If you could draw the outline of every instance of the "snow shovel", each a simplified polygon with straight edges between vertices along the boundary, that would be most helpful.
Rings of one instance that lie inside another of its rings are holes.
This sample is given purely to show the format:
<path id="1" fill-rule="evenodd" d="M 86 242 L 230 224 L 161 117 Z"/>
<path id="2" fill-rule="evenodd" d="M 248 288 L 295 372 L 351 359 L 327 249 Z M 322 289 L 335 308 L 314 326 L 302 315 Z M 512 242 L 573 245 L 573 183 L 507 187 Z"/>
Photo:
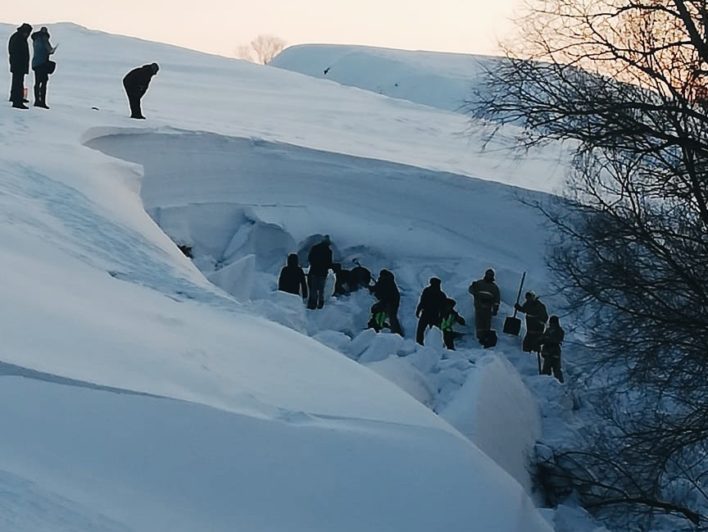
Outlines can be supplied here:
<path id="1" fill-rule="evenodd" d="M 517 309 L 515 308 L 513 317 L 507 317 L 504 323 L 503 332 L 511 335 L 518 336 L 520 331 L 521 325 L 521 320 L 515 316 L 517 316 Z M 523 286 L 525 280 L 526 272 L 524 272 L 521 281 L 519 289 L 517 296 L 516 303 L 518 305 Z"/>

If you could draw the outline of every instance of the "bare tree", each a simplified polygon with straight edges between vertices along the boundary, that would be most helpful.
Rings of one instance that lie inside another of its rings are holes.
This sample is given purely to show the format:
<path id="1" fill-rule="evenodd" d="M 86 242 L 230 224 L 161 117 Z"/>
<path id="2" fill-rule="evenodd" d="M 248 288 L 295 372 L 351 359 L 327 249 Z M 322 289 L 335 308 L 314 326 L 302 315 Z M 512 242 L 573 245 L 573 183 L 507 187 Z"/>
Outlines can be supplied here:
<path id="1" fill-rule="evenodd" d="M 286 47 L 287 43 L 279 37 L 268 35 L 259 35 L 247 45 L 239 45 L 236 51 L 236 56 L 242 59 L 261 64 L 268 64 Z"/>
<path id="2" fill-rule="evenodd" d="M 549 261 L 569 307 L 587 324 L 594 364 L 612 370 L 604 373 L 601 406 L 605 422 L 600 430 L 586 431 L 588 448 L 564 450 L 556 455 L 554 472 L 573 480 L 587 507 L 603 515 L 648 527 L 657 515 L 672 514 L 698 528 L 708 512 L 708 495 L 703 487 L 708 477 L 708 187 L 708 109 L 706 79 L 708 68 L 708 13 L 705 0 L 536 0 L 522 22 L 524 43 L 490 71 L 488 87 L 472 104 L 473 116 L 489 120 L 494 128 L 506 123 L 523 124 L 520 146 L 534 146 L 552 139 L 570 141 L 576 149 L 565 199 L 556 206 L 540 206 L 557 229 Z"/>

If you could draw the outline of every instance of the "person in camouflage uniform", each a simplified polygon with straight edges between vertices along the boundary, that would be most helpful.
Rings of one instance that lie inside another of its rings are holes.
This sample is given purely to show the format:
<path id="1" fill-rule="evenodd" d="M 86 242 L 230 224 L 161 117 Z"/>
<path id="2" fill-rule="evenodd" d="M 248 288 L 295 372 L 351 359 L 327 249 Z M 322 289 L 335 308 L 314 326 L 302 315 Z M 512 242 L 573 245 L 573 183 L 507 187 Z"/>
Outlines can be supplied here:
<path id="1" fill-rule="evenodd" d="M 492 317 L 496 315 L 498 311 L 500 303 L 500 294 L 499 289 L 494 281 L 495 277 L 495 273 L 493 269 L 487 269 L 483 278 L 472 283 L 468 290 L 474 299 L 476 336 L 480 342 L 484 345 L 486 336 L 490 333 L 491 329 Z"/>

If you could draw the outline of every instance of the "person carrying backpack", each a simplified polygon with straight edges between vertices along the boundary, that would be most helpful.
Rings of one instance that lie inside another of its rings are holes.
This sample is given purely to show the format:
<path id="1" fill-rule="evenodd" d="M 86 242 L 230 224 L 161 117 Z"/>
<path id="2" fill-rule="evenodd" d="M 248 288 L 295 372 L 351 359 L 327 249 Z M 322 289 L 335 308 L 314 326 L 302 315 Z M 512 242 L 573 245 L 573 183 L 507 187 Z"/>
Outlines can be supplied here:
<path id="1" fill-rule="evenodd" d="M 545 375 L 552 375 L 562 384 L 564 380 L 561 368 L 561 346 L 564 339 L 564 331 L 560 325 L 558 316 L 550 316 L 549 325 L 537 342 L 542 346 L 541 355 L 543 358 L 543 365 L 541 373 Z"/>
<path id="2" fill-rule="evenodd" d="M 532 290 L 525 294 L 525 301 L 523 305 L 515 304 L 515 309 L 526 314 L 526 326 L 527 332 L 523 340 L 523 344 L 522 348 L 524 352 L 536 352 L 540 351 L 539 339 L 544 332 L 548 319 L 548 315 L 546 307 Z"/>
<path id="3" fill-rule="evenodd" d="M 381 301 L 378 301 L 371 306 L 371 316 L 368 324 L 368 328 L 373 328 L 378 334 L 382 329 L 387 328 L 391 329 L 390 323 L 388 320 L 389 316 L 384 305 Z"/>
<path id="4" fill-rule="evenodd" d="M 303 269 L 299 265 L 298 254 L 292 253 L 288 255 L 286 266 L 282 268 L 279 278 L 278 286 L 278 290 L 289 293 L 302 296 L 303 300 L 307 300 L 308 296 L 308 289 Z"/>
<path id="5" fill-rule="evenodd" d="M 453 327 L 456 322 L 461 325 L 465 325 L 465 320 L 459 315 L 455 309 L 456 301 L 451 298 L 447 298 L 441 318 L 441 330 L 442 330 L 445 347 L 450 350 L 454 350 L 454 334 Z"/>

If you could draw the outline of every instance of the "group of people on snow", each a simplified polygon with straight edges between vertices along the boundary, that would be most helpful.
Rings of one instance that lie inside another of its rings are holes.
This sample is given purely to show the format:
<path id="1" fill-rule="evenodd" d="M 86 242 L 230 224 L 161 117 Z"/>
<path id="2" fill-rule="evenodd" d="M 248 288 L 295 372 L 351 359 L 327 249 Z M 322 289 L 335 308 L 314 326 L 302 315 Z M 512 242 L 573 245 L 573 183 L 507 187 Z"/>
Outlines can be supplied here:
<path id="1" fill-rule="evenodd" d="M 50 44 L 50 35 L 47 27 L 41 27 L 39 31 L 32 33 L 32 26 L 24 22 L 9 39 L 8 49 L 11 77 L 11 84 L 10 99 L 13 108 L 26 109 L 29 102 L 25 95 L 24 79 L 29 73 L 31 67 L 34 74 L 34 107 L 49 109 L 47 102 L 47 87 L 50 75 L 55 72 L 56 64 L 50 57 L 56 52 L 57 47 Z M 141 108 L 141 100 L 148 88 L 152 78 L 159 70 L 157 62 L 132 69 L 123 79 L 123 85 L 127 95 L 131 112 L 131 118 L 144 119 Z M 31 34 L 33 53 L 30 61 L 29 39 Z"/>
<path id="2" fill-rule="evenodd" d="M 382 269 L 375 283 L 368 270 L 355 261 L 356 267 L 350 270 L 343 269 L 341 264 L 333 262 L 330 237 L 326 234 L 323 239 L 311 247 L 308 254 L 309 269 L 307 275 L 299 263 L 298 255 L 293 253 L 288 256 L 286 265 L 281 271 L 278 284 L 278 290 L 302 296 L 309 310 L 322 309 L 325 302 L 325 287 L 328 273 L 331 269 L 336 275 L 334 296 L 344 295 L 366 287 L 376 299 L 371 308 L 371 316 L 367 326 L 379 332 L 387 327 L 392 333 L 404 335 L 398 316 L 400 301 L 400 292 L 396 284 L 394 275 L 390 270 Z M 526 315 L 526 334 L 523 340 L 523 351 L 536 352 L 543 358 L 542 374 L 553 375 L 562 383 L 564 378 L 561 369 L 561 347 L 565 335 L 557 316 L 549 316 L 545 305 L 534 292 L 528 291 L 523 304 L 515 303 L 515 309 Z M 416 343 L 424 345 L 426 330 L 432 327 L 440 328 L 446 349 L 455 350 L 455 324 L 466 325 L 465 319 L 456 311 L 456 301 L 444 293 L 441 279 L 432 277 L 422 293 L 415 311 L 418 322 L 416 332 Z M 482 278 L 470 284 L 468 291 L 473 298 L 476 339 L 486 348 L 496 345 L 497 337 L 492 325 L 493 317 L 497 315 L 501 300 L 500 291 L 495 281 L 495 272 L 490 267 Z"/>

